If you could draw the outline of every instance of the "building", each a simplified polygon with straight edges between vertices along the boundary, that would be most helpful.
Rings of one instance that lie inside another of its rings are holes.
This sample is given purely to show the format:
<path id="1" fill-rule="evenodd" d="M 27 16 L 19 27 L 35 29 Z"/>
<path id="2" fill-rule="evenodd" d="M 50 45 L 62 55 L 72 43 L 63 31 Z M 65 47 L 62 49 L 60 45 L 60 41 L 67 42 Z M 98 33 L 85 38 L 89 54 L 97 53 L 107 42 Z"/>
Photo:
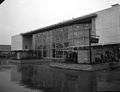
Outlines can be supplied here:
<path id="1" fill-rule="evenodd" d="M 11 45 L 0 45 L 0 57 L 6 57 L 10 55 L 11 51 Z"/>
<path id="2" fill-rule="evenodd" d="M 12 51 L 30 51 L 28 50 L 36 51 L 38 51 L 34 53 L 38 56 L 45 58 L 63 58 L 65 57 L 67 52 L 67 48 L 73 47 L 77 47 L 91 45 L 91 46 L 95 44 L 101 44 L 116 43 L 120 43 L 120 5 L 118 4 L 114 4 L 109 8 L 80 17 L 63 22 L 45 27 L 35 30 L 17 35 L 16 36 L 12 36 Z M 80 63 L 86 62 L 90 61 L 90 54 L 88 49 L 84 50 L 79 50 L 78 53 L 78 61 L 80 58 Z"/>

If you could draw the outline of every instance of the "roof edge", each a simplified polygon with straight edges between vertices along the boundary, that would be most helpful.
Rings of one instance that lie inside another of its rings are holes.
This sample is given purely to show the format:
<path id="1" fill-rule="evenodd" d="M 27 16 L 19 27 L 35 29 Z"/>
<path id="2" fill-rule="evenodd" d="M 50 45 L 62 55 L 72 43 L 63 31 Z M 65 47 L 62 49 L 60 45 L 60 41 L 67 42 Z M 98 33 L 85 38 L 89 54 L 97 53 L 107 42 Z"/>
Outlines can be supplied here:
<path id="1" fill-rule="evenodd" d="M 96 13 L 92 13 L 92 14 L 85 15 L 77 18 L 72 19 L 62 22 L 58 23 L 48 26 L 44 27 L 34 30 L 28 32 L 22 33 L 23 37 L 25 35 L 31 35 L 39 32 L 43 30 L 53 29 L 51 28 L 55 29 L 53 28 L 57 27 L 67 24 L 80 20 L 84 20 L 84 19 L 96 17 L 98 15 Z"/>

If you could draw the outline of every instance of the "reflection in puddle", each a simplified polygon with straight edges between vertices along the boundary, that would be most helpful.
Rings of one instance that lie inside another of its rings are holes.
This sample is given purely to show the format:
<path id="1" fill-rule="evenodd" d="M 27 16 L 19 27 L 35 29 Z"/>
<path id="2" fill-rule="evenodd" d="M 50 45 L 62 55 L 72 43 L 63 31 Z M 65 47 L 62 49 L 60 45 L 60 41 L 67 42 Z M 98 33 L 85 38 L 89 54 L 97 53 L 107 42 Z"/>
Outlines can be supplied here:
<path id="1" fill-rule="evenodd" d="M 29 91 L 30 92 L 90 92 L 100 91 L 117 90 L 115 91 L 120 90 L 120 69 L 114 70 L 99 71 L 93 72 L 78 71 L 59 69 L 55 68 L 51 68 L 47 65 L 40 65 L 24 64 L 20 64 L 15 67 L 11 68 L 10 72 L 9 73 L 10 76 L 8 78 L 10 77 L 10 81 L 8 81 L 13 83 L 8 83 L 8 85 L 14 85 L 19 86 L 16 90 L 20 89 L 19 92 L 28 92 L 28 91 L 25 91 L 29 89 Z M 17 92 L 13 90 L 12 90 L 12 92 Z M 11 92 L 9 91 L 3 91 L 6 92 Z M 1 74 L 3 72 L 0 72 L 0 76 Z M 3 82 L 6 82 L 4 79 Z M 5 78 L 3 77 L 2 77 L 3 79 Z M 12 88 L 14 88 L 13 86 Z"/>

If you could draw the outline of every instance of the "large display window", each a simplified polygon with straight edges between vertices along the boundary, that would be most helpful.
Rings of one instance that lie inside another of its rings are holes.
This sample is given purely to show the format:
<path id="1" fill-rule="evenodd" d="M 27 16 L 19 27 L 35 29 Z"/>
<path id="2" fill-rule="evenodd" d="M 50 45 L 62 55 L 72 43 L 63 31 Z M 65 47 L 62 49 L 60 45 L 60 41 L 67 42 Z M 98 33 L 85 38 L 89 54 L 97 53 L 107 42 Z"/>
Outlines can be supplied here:
<path id="1" fill-rule="evenodd" d="M 33 49 L 35 50 L 39 50 L 40 54 L 42 57 L 59 58 L 64 58 L 66 54 L 64 53 L 67 53 L 66 48 L 73 46 L 77 46 L 90 44 L 89 43 L 89 26 L 91 26 L 91 24 L 89 23 L 84 23 L 82 24 L 77 24 L 66 26 L 43 32 L 38 33 L 33 35 Z"/>

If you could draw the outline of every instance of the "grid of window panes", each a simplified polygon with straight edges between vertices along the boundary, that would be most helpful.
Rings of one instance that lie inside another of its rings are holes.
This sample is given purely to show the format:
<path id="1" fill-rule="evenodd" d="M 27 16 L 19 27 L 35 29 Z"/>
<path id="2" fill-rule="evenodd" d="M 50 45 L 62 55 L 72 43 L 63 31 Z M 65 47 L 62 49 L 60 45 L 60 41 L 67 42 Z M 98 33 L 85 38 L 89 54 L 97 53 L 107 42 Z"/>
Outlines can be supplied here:
<path id="1" fill-rule="evenodd" d="M 66 53 L 65 49 L 67 48 L 65 47 L 77 46 L 84 45 L 88 45 L 89 43 L 89 26 L 92 24 L 75 24 L 73 25 L 67 26 L 60 28 L 56 28 L 56 29 L 43 32 L 38 33 L 33 35 L 33 48 L 34 50 L 38 50 L 41 54 L 42 57 L 49 57 L 60 58 L 64 58 L 64 57 Z"/>

